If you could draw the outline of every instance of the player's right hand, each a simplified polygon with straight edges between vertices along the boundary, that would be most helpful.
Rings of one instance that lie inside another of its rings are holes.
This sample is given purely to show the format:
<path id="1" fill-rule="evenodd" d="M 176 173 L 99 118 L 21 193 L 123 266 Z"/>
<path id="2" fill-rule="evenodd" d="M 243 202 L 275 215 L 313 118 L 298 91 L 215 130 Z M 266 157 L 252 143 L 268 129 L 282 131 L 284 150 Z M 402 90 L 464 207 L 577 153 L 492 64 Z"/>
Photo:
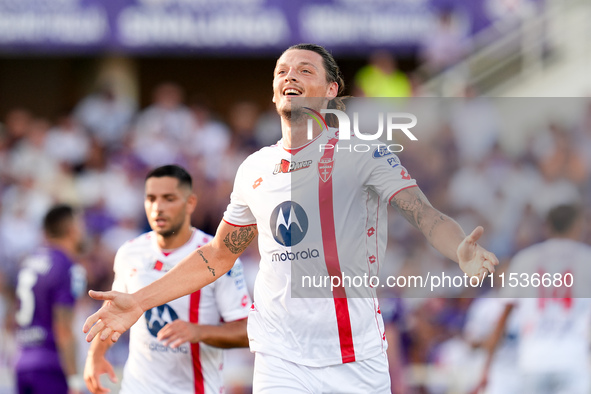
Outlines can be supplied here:
<path id="1" fill-rule="evenodd" d="M 111 364 L 102 356 L 98 356 L 94 357 L 89 354 L 86 360 L 84 371 L 84 380 L 89 391 L 94 394 L 110 393 L 110 389 L 103 386 L 100 381 L 100 376 L 106 373 L 111 381 L 112 383 L 117 383 L 117 377 Z"/>
<path id="2" fill-rule="evenodd" d="M 83 327 L 83 332 L 88 333 L 86 337 L 87 342 L 91 342 L 96 335 L 100 333 L 99 339 L 103 341 L 110 337 L 113 342 L 117 341 L 123 332 L 129 329 L 141 316 L 143 311 L 133 294 L 122 293 L 114 291 L 100 292 L 90 290 L 88 295 L 97 300 L 102 300 L 106 301 L 98 311 L 87 318 Z"/>

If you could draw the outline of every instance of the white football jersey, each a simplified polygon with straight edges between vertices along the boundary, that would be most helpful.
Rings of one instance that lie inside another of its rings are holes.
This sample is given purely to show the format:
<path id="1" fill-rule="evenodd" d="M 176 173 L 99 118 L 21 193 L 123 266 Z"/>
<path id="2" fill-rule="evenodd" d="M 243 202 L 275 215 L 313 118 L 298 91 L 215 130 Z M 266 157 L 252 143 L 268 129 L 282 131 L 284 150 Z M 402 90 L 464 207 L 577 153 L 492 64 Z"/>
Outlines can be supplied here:
<path id="1" fill-rule="evenodd" d="M 332 131 L 323 133 L 304 147 L 293 150 L 286 150 L 280 140 L 277 145 L 264 148 L 248 157 L 238 170 L 230 202 L 223 219 L 233 226 L 257 225 L 259 236 L 260 267 L 255 283 L 253 308 L 249 314 L 248 329 L 251 351 L 265 353 L 296 363 L 313 367 L 332 365 L 371 358 L 385 351 L 386 345 L 383 323 L 374 288 L 364 298 L 353 298 L 351 289 L 336 288 L 333 296 L 329 282 L 315 288 L 311 279 L 306 281 L 305 274 L 318 278 L 347 275 L 350 279 L 376 275 L 384 261 L 387 238 L 387 207 L 391 198 L 402 189 L 417 185 L 395 155 L 387 150 L 385 145 L 363 145 L 363 141 L 354 138 L 337 142 Z M 336 145 L 339 149 L 330 149 L 326 144 Z M 356 149 L 352 144 L 360 144 Z"/>
<path id="2" fill-rule="evenodd" d="M 225 392 L 222 378 L 223 360 L 223 350 L 201 343 L 192 344 L 185 343 L 175 349 L 164 345 L 156 337 L 159 330 L 165 325 L 177 319 L 199 324 L 214 325 L 246 318 L 252 304 L 246 286 L 241 264 L 238 260 L 229 272 L 201 290 L 146 311 L 130 330 L 129 356 L 124 368 L 121 393 L 125 394 L 174 393 L 198 393 L 217 394 Z M 159 248 L 155 232 L 148 232 L 124 244 L 117 253 L 114 266 L 115 278 L 113 289 L 122 292 L 133 293 L 160 278 L 193 250 L 208 243 L 212 237 L 194 228 L 192 236 L 187 243 L 175 250 L 164 251 Z"/>
<path id="3" fill-rule="evenodd" d="M 504 333 L 494 354 L 491 365 L 486 390 L 486 394 L 517 394 L 522 393 L 521 376 L 517 367 L 517 363 L 519 326 L 517 310 L 514 310 L 507 321 Z M 488 294 L 481 298 L 474 299 L 467 312 L 464 330 L 464 336 L 471 343 L 485 342 L 493 332 L 505 308 L 507 302 L 513 300 L 500 299 L 497 294 Z M 482 350 L 482 360 L 475 358 L 475 361 L 484 361 L 486 354 Z M 480 377 L 476 374 L 475 378 Z"/>
<path id="4" fill-rule="evenodd" d="M 525 294 L 530 298 L 514 298 L 519 307 L 515 312 L 519 314 L 520 329 L 519 354 L 519 367 L 524 372 L 557 372 L 578 369 L 587 370 L 588 363 L 589 331 L 591 327 L 591 300 L 589 296 L 588 284 L 591 271 L 591 247 L 582 243 L 566 239 L 551 239 L 525 249 L 515 256 L 509 268 L 510 273 L 531 275 L 537 273 L 541 275 L 545 274 L 558 275 L 571 286 L 553 287 L 539 286 L 535 288 L 530 286 L 530 290 L 537 293 L 538 298 L 532 298 L 532 292 L 525 292 L 519 287 L 507 289 L 508 283 L 506 274 L 505 285 L 507 293 L 515 297 Z"/>

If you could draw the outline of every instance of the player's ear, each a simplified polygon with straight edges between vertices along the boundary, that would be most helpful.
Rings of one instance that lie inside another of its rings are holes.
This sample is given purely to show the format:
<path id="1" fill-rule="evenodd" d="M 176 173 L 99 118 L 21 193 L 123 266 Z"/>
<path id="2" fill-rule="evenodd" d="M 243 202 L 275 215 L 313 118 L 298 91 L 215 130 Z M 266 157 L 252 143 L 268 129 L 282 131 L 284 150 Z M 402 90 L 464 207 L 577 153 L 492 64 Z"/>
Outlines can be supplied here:
<path id="1" fill-rule="evenodd" d="M 192 193 L 188 196 L 187 201 L 187 210 L 190 214 L 191 213 L 195 210 L 198 200 L 197 196 L 193 193 Z"/>
<path id="2" fill-rule="evenodd" d="M 274 103 L 276 102 L 275 95 L 273 95 L 272 100 L 273 104 Z"/>
<path id="3" fill-rule="evenodd" d="M 334 99 L 338 94 L 339 86 L 337 82 L 331 82 L 328 87 L 327 93 L 326 97 L 329 99 Z"/>

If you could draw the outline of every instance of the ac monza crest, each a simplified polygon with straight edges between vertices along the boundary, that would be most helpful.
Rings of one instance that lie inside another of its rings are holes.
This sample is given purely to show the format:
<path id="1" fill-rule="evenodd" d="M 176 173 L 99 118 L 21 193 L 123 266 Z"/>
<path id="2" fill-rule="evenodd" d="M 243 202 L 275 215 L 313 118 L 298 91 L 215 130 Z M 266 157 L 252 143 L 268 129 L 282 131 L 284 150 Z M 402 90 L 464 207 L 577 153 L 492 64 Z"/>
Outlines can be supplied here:
<path id="1" fill-rule="evenodd" d="M 319 160 L 318 167 L 319 174 L 320 178 L 323 182 L 327 182 L 330 178 L 332 174 L 334 165 L 334 160 L 335 159 L 331 158 L 324 157 Z"/>

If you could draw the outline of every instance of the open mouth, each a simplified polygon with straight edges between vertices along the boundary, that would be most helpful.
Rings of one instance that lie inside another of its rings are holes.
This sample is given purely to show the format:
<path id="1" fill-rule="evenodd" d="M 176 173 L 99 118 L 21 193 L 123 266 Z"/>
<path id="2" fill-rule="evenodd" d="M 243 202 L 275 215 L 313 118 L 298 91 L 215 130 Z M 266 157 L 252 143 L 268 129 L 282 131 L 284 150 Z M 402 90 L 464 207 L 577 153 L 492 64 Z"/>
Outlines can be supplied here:
<path id="1" fill-rule="evenodd" d="M 287 88 L 283 90 L 283 95 L 286 96 L 299 96 L 303 93 L 299 90 L 294 88 Z"/>

